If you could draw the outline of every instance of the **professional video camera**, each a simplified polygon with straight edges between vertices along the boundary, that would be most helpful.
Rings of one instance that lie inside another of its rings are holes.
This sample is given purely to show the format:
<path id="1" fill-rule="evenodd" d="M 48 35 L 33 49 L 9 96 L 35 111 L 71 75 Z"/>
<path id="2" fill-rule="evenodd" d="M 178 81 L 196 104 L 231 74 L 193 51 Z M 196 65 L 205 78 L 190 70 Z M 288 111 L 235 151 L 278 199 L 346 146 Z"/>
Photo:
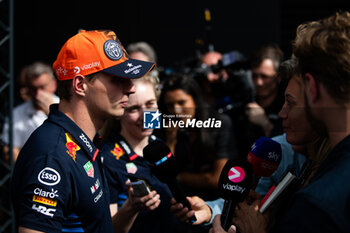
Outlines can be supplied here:
<path id="1" fill-rule="evenodd" d="M 211 72 L 220 75 L 220 79 L 209 84 L 210 86 L 211 92 L 218 101 L 218 107 L 220 111 L 224 112 L 233 108 L 244 106 L 248 103 L 254 101 L 255 93 L 248 61 L 244 55 L 237 51 L 231 51 L 231 52 L 223 54 L 222 59 L 216 65 L 210 66 L 206 66 L 205 64 L 201 64 L 191 70 L 190 74 L 193 78 L 197 79 L 199 83 L 203 83 L 207 82 L 207 75 Z M 225 71 L 228 75 L 227 79 L 222 78 Z"/>

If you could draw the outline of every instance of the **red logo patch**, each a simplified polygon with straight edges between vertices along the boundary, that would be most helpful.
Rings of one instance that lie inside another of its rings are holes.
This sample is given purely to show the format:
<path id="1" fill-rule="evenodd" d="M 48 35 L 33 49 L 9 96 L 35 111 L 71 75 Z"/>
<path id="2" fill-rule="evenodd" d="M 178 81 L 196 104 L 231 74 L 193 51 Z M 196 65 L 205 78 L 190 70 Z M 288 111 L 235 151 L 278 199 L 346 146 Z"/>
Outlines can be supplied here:
<path id="1" fill-rule="evenodd" d="M 115 143 L 115 145 L 114 149 L 110 151 L 116 158 L 118 161 L 119 159 L 119 158 L 125 154 L 124 150 L 120 147 L 118 143 Z"/>
<path id="2" fill-rule="evenodd" d="M 66 135 L 66 141 L 67 139 L 66 148 L 69 150 L 67 151 L 66 151 L 75 162 L 76 158 L 76 151 L 80 150 L 80 147 L 76 143 L 73 138 L 69 133 L 64 134 Z"/>

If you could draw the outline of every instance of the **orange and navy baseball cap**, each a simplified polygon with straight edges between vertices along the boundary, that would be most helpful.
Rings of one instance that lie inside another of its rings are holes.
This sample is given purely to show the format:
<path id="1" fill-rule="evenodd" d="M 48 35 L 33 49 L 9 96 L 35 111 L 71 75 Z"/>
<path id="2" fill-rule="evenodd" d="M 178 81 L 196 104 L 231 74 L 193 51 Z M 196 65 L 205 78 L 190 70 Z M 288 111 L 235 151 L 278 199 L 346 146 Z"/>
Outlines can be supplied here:
<path id="1" fill-rule="evenodd" d="M 62 47 L 53 66 L 56 76 L 60 80 L 68 80 L 73 78 L 78 75 L 88 75 L 100 71 L 120 77 L 133 79 L 142 77 L 154 68 L 155 64 L 151 62 L 147 62 L 134 59 L 131 59 L 113 31 L 103 30 L 99 30 L 87 31 L 83 30 L 69 39 Z"/>

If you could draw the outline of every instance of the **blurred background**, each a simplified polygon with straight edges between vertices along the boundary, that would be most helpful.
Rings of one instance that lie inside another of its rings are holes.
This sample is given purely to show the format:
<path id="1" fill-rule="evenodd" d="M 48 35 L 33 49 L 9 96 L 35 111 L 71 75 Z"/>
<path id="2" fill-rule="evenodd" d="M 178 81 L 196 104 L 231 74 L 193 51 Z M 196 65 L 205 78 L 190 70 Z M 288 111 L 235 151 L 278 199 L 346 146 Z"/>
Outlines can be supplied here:
<path id="1" fill-rule="evenodd" d="M 154 47 L 157 53 L 159 66 L 173 66 L 179 63 L 188 62 L 199 52 L 206 52 L 208 48 L 208 42 L 211 42 L 216 50 L 222 53 L 237 50 L 249 56 L 250 52 L 268 43 L 274 42 L 280 45 L 288 58 L 291 51 L 290 41 L 294 38 L 296 26 L 305 21 L 318 19 L 328 15 L 340 9 L 345 10 L 350 10 L 350 2 L 343 0 L 312 1 L 308 0 L 276 0 L 260 1 L 256 0 L 234 1 L 217 0 L 213 1 L 183 1 L 140 0 L 128 1 L 88 1 L 78 0 L 72 1 L 64 0 L 55 2 L 51 1 L 36 0 L 34 1 L 15 1 L 15 67 L 17 71 L 23 66 L 37 60 L 41 60 L 52 64 L 64 42 L 80 29 L 109 29 L 114 30 L 125 47 L 129 43 L 140 41 L 146 41 Z M 210 9 L 211 21 L 206 21 L 204 15 L 205 9 Z"/>

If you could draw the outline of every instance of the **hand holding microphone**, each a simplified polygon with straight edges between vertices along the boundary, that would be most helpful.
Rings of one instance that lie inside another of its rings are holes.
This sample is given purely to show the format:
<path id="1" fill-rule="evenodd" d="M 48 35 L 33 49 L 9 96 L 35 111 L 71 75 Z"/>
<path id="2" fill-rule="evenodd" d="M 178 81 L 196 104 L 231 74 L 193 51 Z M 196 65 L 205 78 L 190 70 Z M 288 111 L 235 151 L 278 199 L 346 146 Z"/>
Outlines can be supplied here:
<path id="1" fill-rule="evenodd" d="M 244 200 L 247 196 L 251 187 L 252 179 L 252 166 L 247 162 L 237 162 L 230 159 L 225 165 L 220 176 L 219 183 L 219 187 L 220 196 L 224 198 L 225 202 L 222 213 L 221 218 L 221 224 L 223 229 L 227 231 L 232 224 L 232 220 L 235 210 L 236 205 Z"/>
<path id="2" fill-rule="evenodd" d="M 248 151 L 247 161 L 237 162 L 230 160 L 227 162 L 222 171 L 219 182 L 219 190 L 221 195 L 225 200 L 225 202 L 221 218 L 221 226 L 227 231 L 232 223 L 232 218 L 234 214 L 236 205 L 244 200 L 248 196 L 249 190 L 251 187 L 255 188 L 258 181 L 261 176 L 270 176 L 277 168 L 281 159 L 281 148 L 280 144 L 266 137 L 261 137 L 253 144 L 249 152 Z"/>
<path id="3" fill-rule="evenodd" d="M 143 150 L 143 155 L 146 160 L 150 162 L 151 169 L 160 181 L 167 184 L 174 197 L 178 203 L 181 203 L 190 210 L 192 209 L 190 204 L 187 199 L 183 191 L 179 185 L 176 179 L 177 172 L 175 158 L 166 144 L 158 140 L 155 140 L 147 145 Z M 192 223 L 196 222 L 196 217 L 192 216 L 189 221 Z"/>
<path id="4" fill-rule="evenodd" d="M 203 199 L 197 196 L 194 196 L 190 197 L 186 197 L 189 202 L 193 210 L 189 210 L 181 204 L 177 203 L 174 197 L 171 201 L 171 205 L 172 204 L 170 208 L 171 212 L 175 215 L 175 217 L 183 222 L 188 222 L 190 218 L 191 218 L 194 214 L 197 220 L 197 221 L 193 223 L 193 225 L 197 225 L 209 222 L 211 218 L 212 214 L 212 212 L 210 208 Z"/>

